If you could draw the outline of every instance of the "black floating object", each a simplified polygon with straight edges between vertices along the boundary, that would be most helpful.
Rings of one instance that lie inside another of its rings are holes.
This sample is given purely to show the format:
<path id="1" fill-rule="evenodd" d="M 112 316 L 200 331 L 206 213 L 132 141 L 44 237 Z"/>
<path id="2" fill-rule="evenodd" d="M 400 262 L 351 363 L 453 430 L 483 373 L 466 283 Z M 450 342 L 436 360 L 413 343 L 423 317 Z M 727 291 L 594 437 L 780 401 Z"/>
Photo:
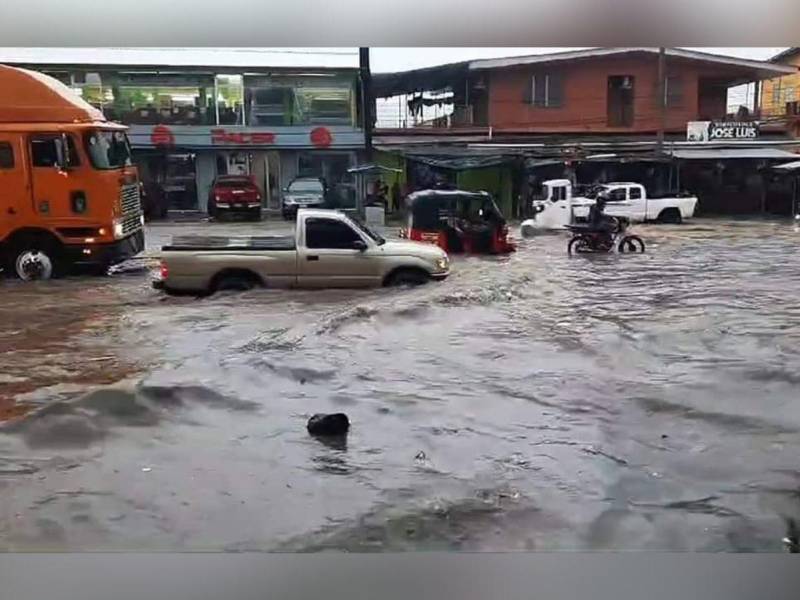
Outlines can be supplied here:
<path id="1" fill-rule="evenodd" d="M 316 436 L 341 436 L 346 435 L 349 429 L 349 419 L 345 413 L 323 414 L 319 413 L 312 416 L 307 423 L 307 429 L 310 434 Z"/>

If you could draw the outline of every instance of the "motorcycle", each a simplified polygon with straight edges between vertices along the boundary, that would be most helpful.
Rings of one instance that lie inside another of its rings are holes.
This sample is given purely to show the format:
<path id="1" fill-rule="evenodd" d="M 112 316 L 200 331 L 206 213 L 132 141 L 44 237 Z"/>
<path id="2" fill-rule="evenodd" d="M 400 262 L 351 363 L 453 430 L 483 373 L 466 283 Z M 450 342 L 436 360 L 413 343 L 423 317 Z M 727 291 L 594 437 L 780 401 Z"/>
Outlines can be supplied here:
<path id="1" fill-rule="evenodd" d="M 644 241 L 637 235 L 625 234 L 629 224 L 629 219 L 621 217 L 611 217 L 612 226 L 610 230 L 598 230 L 586 224 L 570 225 L 565 226 L 574 234 L 568 243 L 568 251 L 570 255 L 577 253 L 595 253 L 610 252 L 615 246 L 620 253 L 643 253 L 645 249 Z"/>

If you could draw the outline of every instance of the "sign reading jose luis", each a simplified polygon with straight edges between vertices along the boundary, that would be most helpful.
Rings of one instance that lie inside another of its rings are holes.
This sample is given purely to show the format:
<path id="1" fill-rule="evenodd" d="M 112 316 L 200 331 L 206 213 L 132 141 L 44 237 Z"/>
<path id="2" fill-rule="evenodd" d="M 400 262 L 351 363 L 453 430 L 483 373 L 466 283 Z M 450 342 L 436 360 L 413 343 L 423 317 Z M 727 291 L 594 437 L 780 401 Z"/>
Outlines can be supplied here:
<path id="1" fill-rule="evenodd" d="M 758 138 L 760 134 L 759 123 L 755 121 L 696 121 L 687 123 L 687 141 L 708 142 L 731 140 L 752 140 Z"/>

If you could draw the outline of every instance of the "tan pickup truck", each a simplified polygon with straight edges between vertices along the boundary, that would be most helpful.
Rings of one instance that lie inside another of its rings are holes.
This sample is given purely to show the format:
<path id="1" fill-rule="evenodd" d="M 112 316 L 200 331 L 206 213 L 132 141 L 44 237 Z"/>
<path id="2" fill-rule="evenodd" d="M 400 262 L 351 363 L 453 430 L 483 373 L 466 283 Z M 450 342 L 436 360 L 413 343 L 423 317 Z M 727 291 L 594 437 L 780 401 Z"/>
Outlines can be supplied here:
<path id="1" fill-rule="evenodd" d="M 153 286 L 168 292 L 207 294 L 222 290 L 245 290 L 260 286 L 275 287 L 327 288 L 336 287 L 374 287 L 384 285 L 413 285 L 446 278 L 449 273 L 449 260 L 446 253 L 435 245 L 406 241 L 388 241 L 340 211 L 301 209 L 298 214 L 294 235 L 286 236 L 236 238 L 222 237 L 197 237 L 180 239 L 162 248 L 161 267 Z"/>

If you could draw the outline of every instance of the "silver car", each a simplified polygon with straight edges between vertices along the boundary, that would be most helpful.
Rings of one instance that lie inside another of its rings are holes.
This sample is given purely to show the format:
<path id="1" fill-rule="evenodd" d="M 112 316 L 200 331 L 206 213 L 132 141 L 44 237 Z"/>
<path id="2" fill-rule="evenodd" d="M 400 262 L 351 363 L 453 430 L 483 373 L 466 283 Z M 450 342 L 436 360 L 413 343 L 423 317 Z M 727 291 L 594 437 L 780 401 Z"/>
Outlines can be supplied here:
<path id="1" fill-rule="evenodd" d="M 296 218 L 297 210 L 301 208 L 324 208 L 326 189 L 324 182 L 321 179 L 312 177 L 295 178 L 284 191 L 282 205 L 282 214 L 285 220 Z"/>

